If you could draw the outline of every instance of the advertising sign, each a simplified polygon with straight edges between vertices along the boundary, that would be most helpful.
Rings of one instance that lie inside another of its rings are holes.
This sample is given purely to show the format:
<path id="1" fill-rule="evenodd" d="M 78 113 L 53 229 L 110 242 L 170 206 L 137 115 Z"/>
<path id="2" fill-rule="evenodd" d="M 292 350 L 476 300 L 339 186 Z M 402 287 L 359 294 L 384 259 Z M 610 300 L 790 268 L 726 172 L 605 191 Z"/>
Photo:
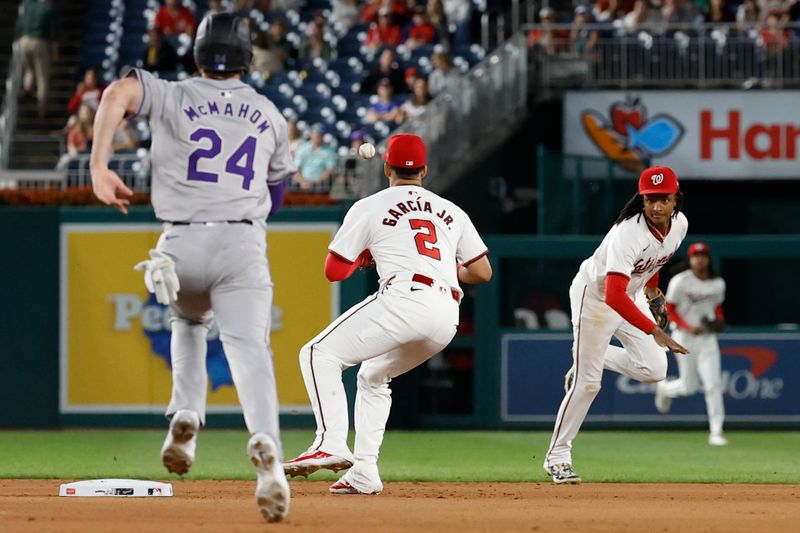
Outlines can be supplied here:
<path id="1" fill-rule="evenodd" d="M 800 387 L 792 386 L 800 381 L 800 334 L 754 333 L 752 334 L 720 334 L 720 345 L 722 356 L 722 378 L 726 419 L 732 421 L 800 421 Z M 501 418 L 506 421 L 553 421 L 564 395 L 563 376 L 572 364 L 572 336 L 567 334 L 506 334 L 502 340 L 502 389 Z M 591 406 L 587 420 L 628 422 L 639 421 L 690 421 L 707 419 L 703 392 L 687 397 L 674 399 L 669 414 L 659 414 L 654 407 L 655 384 L 643 384 L 611 371 L 605 370 L 601 390 Z M 678 377 L 673 355 L 668 379 Z"/>
<path id="2" fill-rule="evenodd" d="M 795 103 L 798 93 L 786 91 L 751 92 L 741 91 L 599 91 L 567 93 L 564 103 L 563 152 L 573 155 L 605 157 L 614 161 L 622 168 L 635 172 L 650 165 L 667 165 L 675 168 L 681 178 L 716 178 L 720 179 L 797 178 L 797 158 L 800 147 L 800 108 Z"/>
<path id="3" fill-rule="evenodd" d="M 154 247 L 162 230 L 159 224 L 66 224 L 61 227 L 61 319 L 60 412 L 65 413 L 158 413 L 164 411 L 171 392 L 169 310 L 146 291 L 141 273 L 133 270 L 134 264 L 148 257 L 148 250 Z M 299 368 L 298 356 L 299 348 L 330 323 L 339 313 L 339 286 L 328 282 L 322 271 L 328 245 L 337 227 L 333 224 L 293 224 L 271 223 L 268 227 L 268 253 L 274 286 L 271 345 L 274 356 L 281 408 L 283 413 L 311 413 L 310 405 Z M 213 327 L 208 336 L 207 370 L 209 375 L 208 413 L 241 412 L 217 327 Z"/>

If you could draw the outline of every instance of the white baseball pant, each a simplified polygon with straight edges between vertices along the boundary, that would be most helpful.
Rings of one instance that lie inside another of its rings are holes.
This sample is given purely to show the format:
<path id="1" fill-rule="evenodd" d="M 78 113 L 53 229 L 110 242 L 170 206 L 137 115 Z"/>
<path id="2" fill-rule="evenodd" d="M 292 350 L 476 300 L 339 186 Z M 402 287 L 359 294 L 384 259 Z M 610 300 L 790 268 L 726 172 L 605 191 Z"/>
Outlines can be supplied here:
<path id="1" fill-rule="evenodd" d="M 204 425 L 207 399 L 206 338 L 212 320 L 216 320 L 220 330 L 220 337 L 250 434 L 264 433 L 271 437 L 280 450 L 279 407 L 272 355 L 269 344 L 273 290 L 266 253 L 265 231 L 262 224 L 226 223 L 178 225 L 167 224 L 156 247 L 174 259 L 181 289 L 176 303 L 171 306 L 171 350 L 173 383 L 172 396 L 167 411 L 168 416 L 181 409 L 196 411 Z"/>
<path id="2" fill-rule="evenodd" d="M 692 395 L 703 389 L 705 395 L 705 400 L 709 421 L 709 427 L 712 434 L 722 433 L 725 412 L 724 407 L 721 374 L 721 355 L 716 335 L 712 334 L 694 335 L 687 331 L 679 330 L 673 332 L 674 339 L 689 350 L 691 356 L 680 356 L 676 357 L 680 378 L 666 381 L 664 385 L 664 392 L 666 396 L 673 398 Z"/>
<path id="3" fill-rule="evenodd" d="M 576 276 L 570 288 L 571 314 L 574 337 L 572 350 L 575 373 L 572 385 L 562 401 L 556 418 L 553 436 L 544 463 L 544 467 L 564 463 L 572 464 L 571 450 L 573 440 L 577 435 L 593 401 L 599 392 L 604 368 L 617 372 L 644 383 L 653 383 L 666 378 L 667 360 L 664 348 L 660 347 L 651 336 L 634 327 L 603 301 L 594 296 L 580 276 Z M 643 296 L 635 300 L 639 308 L 649 316 L 650 312 Z M 608 345 L 614 336 L 622 343 L 624 348 Z"/>
<path id="4" fill-rule="evenodd" d="M 347 481 L 361 492 L 380 492 L 382 488 L 377 461 L 391 406 L 390 381 L 426 361 L 447 346 L 455 335 L 458 322 L 458 304 L 453 296 L 451 288 L 434 281 L 432 286 L 410 280 L 410 275 L 399 274 L 380 290 L 348 310 L 300 350 L 300 365 L 317 423 L 316 438 L 310 449 L 324 452 L 354 461 L 354 465 L 347 474 Z M 344 370 L 359 363 L 355 409 L 355 456 L 350 452 L 347 441 L 349 423 L 347 401 L 341 377 Z"/>

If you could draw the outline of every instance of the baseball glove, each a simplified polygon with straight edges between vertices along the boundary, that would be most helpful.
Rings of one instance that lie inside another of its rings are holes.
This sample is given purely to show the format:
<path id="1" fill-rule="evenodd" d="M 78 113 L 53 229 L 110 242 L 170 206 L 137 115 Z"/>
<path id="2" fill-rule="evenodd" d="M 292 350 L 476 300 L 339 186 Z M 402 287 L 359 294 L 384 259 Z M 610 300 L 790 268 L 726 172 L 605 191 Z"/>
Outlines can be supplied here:
<path id="1" fill-rule="evenodd" d="M 716 333 L 720 332 L 724 330 L 726 325 L 724 321 L 718 318 L 709 319 L 708 317 L 703 317 L 701 320 L 703 327 L 709 332 Z"/>
<path id="2" fill-rule="evenodd" d="M 664 294 L 660 291 L 659 291 L 657 296 L 648 300 L 649 307 L 658 327 L 665 329 L 668 325 L 670 321 L 668 312 L 666 306 L 666 302 Z"/>

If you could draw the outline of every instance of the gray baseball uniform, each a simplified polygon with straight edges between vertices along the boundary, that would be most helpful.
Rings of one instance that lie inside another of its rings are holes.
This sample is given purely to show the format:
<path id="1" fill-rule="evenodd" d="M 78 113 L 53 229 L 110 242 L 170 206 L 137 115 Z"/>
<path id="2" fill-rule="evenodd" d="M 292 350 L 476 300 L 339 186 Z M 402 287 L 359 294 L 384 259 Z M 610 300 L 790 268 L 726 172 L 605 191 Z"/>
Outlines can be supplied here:
<path id="1" fill-rule="evenodd" d="M 216 320 L 249 432 L 267 434 L 279 445 L 277 389 L 269 344 L 270 320 L 273 292 L 266 254 L 265 221 L 272 205 L 267 184 L 278 184 L 296 171 L 289 151 L 286 121 L 273 104 L 238 79 L 195 78 L 175 83 L 157 79 L 149 73 L 138 69 L 132 71 L 142 84 L 143 96 L 137 115 L 148 117 L 152 133 L 152 201 L 157 217 L 166 222 L 157 247 L 175 261 L 181 289 L 173 307 L 171 351 L 174 391 L 167 412 L 168 416 L 183 408 L 196 412 L 205 421 L 207 378 L 205 367 L 206 335 L 212 320 Z"/>

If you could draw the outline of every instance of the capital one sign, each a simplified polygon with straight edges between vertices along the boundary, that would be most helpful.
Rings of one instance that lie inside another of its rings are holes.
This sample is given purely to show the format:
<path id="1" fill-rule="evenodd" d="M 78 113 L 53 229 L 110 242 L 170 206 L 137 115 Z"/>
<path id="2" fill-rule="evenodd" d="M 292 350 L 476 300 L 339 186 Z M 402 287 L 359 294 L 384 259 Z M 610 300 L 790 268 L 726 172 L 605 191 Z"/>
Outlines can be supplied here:
<path id="1" fill-rule="evenodd" d="M 603 91 L 599 92 L 571 92 L 566 95 L 564 109 L 564 151 L 568 154 L 603 157 L 613 160 L 620 167 L 632 172 L 649 165 L 667 165 L 675 168 L 682 179 L 756 179 L 760 178 L 797 179 L 800 175 L 797 160 L 800 149 L 800 92 L 784 91 L 751 92 L 737 91 L 644 91 L 638 92 Z"/>

